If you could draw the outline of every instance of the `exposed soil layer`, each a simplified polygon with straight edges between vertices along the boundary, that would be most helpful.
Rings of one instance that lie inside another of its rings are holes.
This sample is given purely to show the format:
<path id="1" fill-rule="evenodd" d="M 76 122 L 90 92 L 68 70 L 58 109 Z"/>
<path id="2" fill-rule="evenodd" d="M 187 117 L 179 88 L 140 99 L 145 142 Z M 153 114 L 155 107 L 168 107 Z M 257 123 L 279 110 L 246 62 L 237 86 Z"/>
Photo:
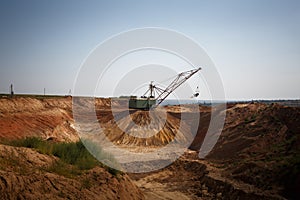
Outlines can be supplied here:
<path id="1" fill-rule="evenodd" d="M 296 199 L 300 195 L 299 191 L 300 185 L 300 108 L 282 106 L 275 104 L 268 105 L 255 103 L 257 104 L 248 104 L 228 105 L 227 114 L 225 125 L 221 135 L 217 143 L 206 159 L 220 169 L 222 175 L 236 181 L 251 185 L 255 187 L 271 193 L 278 194 L 290 199 Z"/>
<path id="2" fill-rule="evenodd" d="M 110 110 L 101 110 L 99 113 L 98 118 L 102 127 L 104 129 L 105 133 L 110 140 L 116 144 L 122 144 L 134 146 L 140 146 L 145 147 L 150 146 L 154 146 L 158 147 L 163 146 L 173 141 L 180 142 L 190 140 L 194 137 L 190 134 L 190 130 L 188 125 L 181 121 L 180 116 L 176 116 L 177 113 L 169 112 L 166 113 L 166 120 L 164 121 L 162 116 L 160 116 L 160 113 L 154 113 L 150 119 L 149 111 L 140 111 L 140 110 L 132 112 L 129 115 L 127 111 L 122 111 L 114 113 L 114 117 Z"/>
<path id="3" fill-rule="evenodd" d="M 65 98 L 47 98 L 43 99 L 29 98 L 14 98 L 10 99 L 6 98 L 0 98 L 0 139 L 15 139 L 33 136 L 41 137 L 45 139 L 49 139 L 59 141 L 65 141 L 69 142 L 79 140 L 78 136 L 75 131 L 72 116 L 72 102 L 70 96 Z"/>
<path id="4" fill-rule="evenodd" d="M 166 168 L 154 172 L 141 174 L 129 174 L 129 175 L 144 193 L 146 199 L 159 199 L 157 200 L 173 199 L 177 200 L 184 199 L 191 199 L 196 200 L 203 199 L 207 200 L 212 199 L 253 199 L 280 200 L 285 198 L 272 191 L 268 191 L 237 180 L 235 180 L 230 177 L 224 176 L 223 170 L 204 160 L 199 160 L 196 152 L 190 151 L 181 156 L 182 157 Z"/>
<path id="5" fill-rule="evenodd" d="M 83 199 L 125 199 L 144 199 L 144 197 L 140 190 L 134 185 L 127 175 L 111 175 L 108 171 L 101 167 L 96 167 L 90 170 L 85 170 L 80 174 L 73 177 L 68 177 L 49 171 L 49 168 L 59 159 L 51 156 L 41 154 L 31 149 L 20 147 L 13 147 L 4 145 L 0 145 L 0 199 Z"/>

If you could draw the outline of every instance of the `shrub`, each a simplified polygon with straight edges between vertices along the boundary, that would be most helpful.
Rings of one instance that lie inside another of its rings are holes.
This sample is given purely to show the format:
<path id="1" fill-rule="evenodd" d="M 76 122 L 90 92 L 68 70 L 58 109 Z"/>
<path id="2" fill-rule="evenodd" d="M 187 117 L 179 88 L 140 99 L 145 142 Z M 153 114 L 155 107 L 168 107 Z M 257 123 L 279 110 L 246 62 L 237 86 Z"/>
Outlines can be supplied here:
<path id="1" fill-rule="evenodd" d="M 73 178 L 73 177 L 81 174 L 80 170 L 75 166 L 69 165 L 61 160 L 58 160 L 44 170 L 51 172 L 64 176 L 69 178 Z"/>
<path id="2" fill-rule="evenodd" d="M 93 157 L 85 147 L 81 141 L 70 143 L 62 142 L 64 143 L 56 143 L 45 141 L 40 138 L 36 137 L 28 137 L 26 138 L 7 142 L 8 145 L 20 147 L 34 148 L 39 152 L 44 154 L 53 155 L 61 159 L 50 166 L 47 170 L 69 177 L 80 173 L 78 170 L 86 170 L 91 169 L 98 165 L 103 166 L 97 159 L 109 161 L 109 163 L 117 169 L 106 167 L 107 171 L 113 175 L 122 174 L 122 172 L 118 170 L 120 167 L 117 162 L 112 155 L 105 152 L 97 145 L 91 141 L 87 140 L 84 140 L 84 143 L 88 145 L 91 150 L 97 158 Z M 68 164 L 73 165 L 68 168 Z"/>
<path id="3" fill-rule="evenodd" d="M 94 167 L 99 164 L 99 163 L 86 149 L 81 141 L 74 143 L 60 143 L 54 144 L 53 151 L 53 155 L 58 157 L 65 162 L 72 165 L 76 165 L 78 168 L 83 170 L 86 169 L 90 169 Z"/>

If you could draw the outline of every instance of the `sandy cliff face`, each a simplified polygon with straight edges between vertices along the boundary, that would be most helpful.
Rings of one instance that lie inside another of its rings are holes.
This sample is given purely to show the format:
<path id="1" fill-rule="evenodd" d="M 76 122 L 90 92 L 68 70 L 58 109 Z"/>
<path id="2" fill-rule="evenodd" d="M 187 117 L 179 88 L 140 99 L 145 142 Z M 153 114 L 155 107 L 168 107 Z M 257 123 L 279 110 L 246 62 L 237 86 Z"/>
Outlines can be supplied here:
<path id="1" fill-rule="evenodd" d="M 0 99 L 0 138 L 11 139 L 21 138 L 31 136 L 36 136 L 41 137 L 44 139 L 53 139 L 59 141 L 76 141 L 79 139 L 74 128 L 72 116 L 72 103 L 71 99 L 66 97 L 67 98 L 46 98 L 42 99 L 30 98 L 18 98 L 8 99 L 4 98 Z"/>
<path id="2" fill-rule="evenodd" d="M 147 111 L 133 110 L 130 114 L 126 115 L 119 111 L 114 117 L 110 111 L 102 111 L 100 116 L 98 116 L 100 123 L 103 128 L 105 133 L 109 139 L 117 145 L 122 144 L 131 146 L 144 147 L 160 147 L 166 145 L 172 141 L 183 141 L 192 140 L 192 136 L 190 132 L 189 128 L 186 123 L 181 122 L 180 117 L 174 116 L 171 112 L 166 113 L 166 118 L 165 122 L 159 113 L 154 113 L 151 119 L 149 112 Z"/>
<path id="3" fill-rule="evenodd" d="M 94 106 L 99 124 L 105 131 L 105 133 L 110 140 L 116 144 L 124 145 L 147 146 L 163 146 L 176 139 L 182 141 L 191 141 L 193 137 L 190 133 L 191 122 L 198 126 L 199 122 L 194 119 L 191 113 L 186 119 L 182 121 L 182 108 L 175 106 L 170 106 L 166 108 L 165 113 L 166 121 L 163 121 L 164 116 L 160 116 L 160 113 L 154 113 L 151 117 L 148 111 L 130 110 L 130 114 L 118 109 L 112 114 L 111 105 L 118 107 L 124 102 L 112 101 L 109 99 L 102 99 L 80 98 L 77 102 L 79 109 L 83 109 L 81 117 L 87 120 L 93 117 L 94 113 L 85 112 L 86 106 L 89 105 Z M 71 97 L 52 98 L 33 98 L 29 97 L 25 98 L 19 97 L 13 98 L 4 98 L 0 99 L 0 138 L 11 139 L 23 138 L 30 136 L 35 136 L 58 141 L 65 141 L 69 142 L 78 140 L 80 136 L 76 133 L 72 111 L 72 101 Z M 210 115 L 204 114 L 202 119 L 203 123 L 199 125 L 201 132 L 201 137 L 198 137 L 197 144 L 199 144 L 204 137 L 206 128 L 208 124 L 204 124 L 204 121 L 210 120 Z M 92 104 L 86 102 L 92 100 Z M 188 113 L 189 111 L 183 111 Z"/>
<path id="4" fill-rule="evenodd" d="M 278 193 L 284 196 L 292 199 L 299 195 L 300 179 L 300 161 L 299 157 L 300 153 L 300 109 L 295 107 L 288 107 L 275 104 L 271 105 L 261 104 L 238 104 L 228 105 L 226 121 L 223 132 L 214 148 L 206 158 L 221 169 L 220 172 L 224 177 L 228 177 L 236 181 L 259 188 L 264 191 L 270 191 L 270 193 Z"/>

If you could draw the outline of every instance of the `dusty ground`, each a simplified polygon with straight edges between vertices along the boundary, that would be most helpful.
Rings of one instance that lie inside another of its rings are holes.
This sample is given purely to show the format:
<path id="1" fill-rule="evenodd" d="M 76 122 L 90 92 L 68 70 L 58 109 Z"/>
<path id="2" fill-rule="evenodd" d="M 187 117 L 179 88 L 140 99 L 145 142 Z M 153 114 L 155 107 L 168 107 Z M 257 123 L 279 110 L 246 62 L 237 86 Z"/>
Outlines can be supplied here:
<path id="1" fill-rule="evenodd" d="M 146 199 L 179 199 L 190 199 L 194 200 L 205 199 L 209 200 L 210 199 L 285 199 L 285 198 L 271 191 L 267 191 L 241 181 L 236 180 L 231 177 L 224 174 L 224 170 L 217 167 L 211 162 L 204 160 L 198 160 L 196 152 L 188 152 L 184 156 L 168 167 L 155 172 L 142 174 L 128 174 L 133 179 L 135 184 L 143 191 Z"/>
<path id="2" fill-rule="evenodd" d="M 120 110 L 113 114 L 110 110 L 110 99 L 96 99 L 96 118 L 105 130 L 106 136 L 116 145 L 124 145 L 145 151 L 154 148 L 160 148 L 174 139 L 176 135 L 183 140 L 188 140 L 190 136 L 188 126 L 194 123 L 199 123 L 197 134 L 190 147 L 191 151 L 184 154 L 181 158 L 171 165 L 158 171 L 141 174 L 129 174 L 135 183 L 142 191 L 146 199 L 285 199 L 295 199 L 299 196 L 300 180 L 299 172 L 300 166 L 300 137 L 300 109 L 272 104 L 268 105 L 259 103 L 239 104 L 230 104 L 227 109 L 224 129 L 213 151 L 203 160 L 198 159 L 197 152 L 201 146 L 211 118 L 211 109 L 207 107 L 200 107 L 200 121 L 194 119 L 192 111 L 190 118 L 183 121 L 180 112 L 180 106 L 167 106 L 167 121 L 159 133 L 145 139 L 126 134 L 119 126 L 126 130 L 130 130 L 135 125 L 130 123 L 131 119 L 139 126 L 149 126 L 154 130 L 159 128 L 152 124 L 146 111 L 137 111 L 131 110 L 129 115 Z M 15 99 L 0 99 L 0 136 L 2 140 L 20 138 L 30 136 L 36 136 L 55 141 L 75 141 L 79 139 L 74 127 L 74 121 L 72 117 L 72 103 L 70 98 L 37 99 L 31 98 L 17 98 Z M 26 152 L 27 160 L 20 160 L 21 163 L 27 163 L 26 173 L 22 172 L 22 168 L 17 168 L 1 164 L 0 171 L 1 179 L 0 189 L 7 193 L 15 191 L 28 195 L 33 189 L 29 183 L 34 183 L 38 191 L 49 191 L 49 195 L 62 190 L 67 184 L 71 191 L 81 191 L 82 184 L 76 180 L 70 180 L 51 174 L 45 173 L 33 167 L 32 163 L 39 162 L 38 166 L 42 167 L 51 163 L 54 158 L 23 149 L 16 149 L 10 151 Z M 129 194 L 116 191 L 118 187 L 134 187 L 128 178 L 123 182 L 110 177 L 99 168 L 86 173 L 87 178 L 93 180 L 93 174 L 102 174 L 97 180 L 106 179 L 106 186 L 112 184 L 113 188 L 102 190 L 103 186 L 91 190 L 92 194 L 114 194 L 114 198 Z M 15 161 L 2 152 L 1 159 L 6 162 Z M 178 131 L 178 125 L 181 121 L 187 127 Z M 137 198 L 143 198 L 138 190 L 134 189 Z M 143 132 L 138 126 L 132 134 Z M 31 160 L 27 154 L 37 158 L 36 162 Z M 93 116 L 87 114 L 83 118 L 88 119 Z M 11 148 L 6 146 L 1 146 L 2 150 Z M 86 102 L 82 99 L 81 106 L 85 106 Z M 39 180 L 48 183 L 43 186 Z M 88 191 L 85 197 L 92 197 Z M 53 186 L 52 182 L 58 182 L 58 184 Z M 68 192 L 73 194 L 80 195 L 76 192 Z M 23 153 L 16 157 L 22 158 Z M 157 118 L 158 124 L 161 118 Z M 146 134 L 152 134 L 151 130 Z M 114 102 L 118 108 L 118 103 Z"/>

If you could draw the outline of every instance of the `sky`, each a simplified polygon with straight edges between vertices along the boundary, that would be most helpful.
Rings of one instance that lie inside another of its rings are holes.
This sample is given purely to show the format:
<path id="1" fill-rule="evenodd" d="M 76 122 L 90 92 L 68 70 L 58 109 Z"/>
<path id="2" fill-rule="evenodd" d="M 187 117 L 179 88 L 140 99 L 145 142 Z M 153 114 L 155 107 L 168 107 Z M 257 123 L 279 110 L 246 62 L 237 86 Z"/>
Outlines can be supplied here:
<path id="1" fill-rule="evenodd" d="M 24 1 L 6 0 L 0 0 L 0 93 L 8 93 L 10 84 L 14 84 L 14 93 L 43 94 L 45 87 L 47 94 L 68 94 L 69 90 L 73 88 L 80 67 L 91 51 L 102 42 L 114 35 L 128 30 L 146 27 L 158 27 L 177 31 L 191 38 L 201 46 L 214 63 L 222 80 L 227 100 L 264 99 L 300 99 L 300 1 L 285 0 L 251 0 L 239 1 L 229 0 L 225 1 L 207 0 L 154 0 L 150 1 L 142 0 L 97 0 L 78 1 L 64 0 L 28 0 Z M 119 68 L 125 71 L 129 69 Z"/>

